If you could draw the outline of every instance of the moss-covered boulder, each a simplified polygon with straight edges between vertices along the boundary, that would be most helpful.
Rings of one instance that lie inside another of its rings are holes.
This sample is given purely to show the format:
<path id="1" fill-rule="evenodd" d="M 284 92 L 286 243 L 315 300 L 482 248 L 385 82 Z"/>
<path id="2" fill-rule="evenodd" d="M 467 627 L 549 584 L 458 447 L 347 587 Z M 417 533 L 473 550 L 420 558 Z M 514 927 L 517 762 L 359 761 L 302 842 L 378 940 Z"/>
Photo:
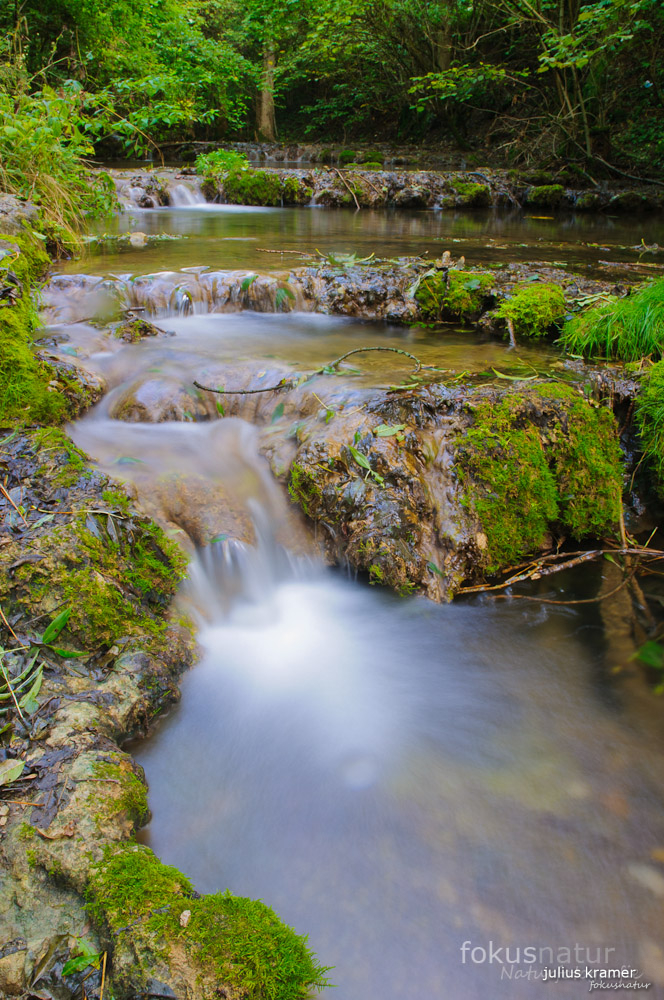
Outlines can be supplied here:
<path id="1" fill-rule="evenodd" d="M 556 208 L 562 205 L 565 195 L 565 190 L 563 186 L 559 184 L 545 184 L 543 185 L 535 186 L 529 189 L 526 196 L 526 203 L 531 206 L 550 208 Z"/>
<path id="2" fill-rule="evenodd" d="M 610 409 L 592 405 L 576 387 L 549 382 L 529 389 L 488 387 L 462 390 L 433 385 L 393 397 L 378 397 L 361 412 L 338 413 L 326 426 L 308 430 L 290 471 L 290 493 L 307 517 L 323 525 L 329 555 L 369 574 L 370 581 L 387 585 L 403 594 L 423 589 L 432 599 L 450 599 L 464 580 L 482 578 L 551 543 L 552 539 L 595 537 L 618 530 L 621 507 L 622 472 L 616 422 Z"/>

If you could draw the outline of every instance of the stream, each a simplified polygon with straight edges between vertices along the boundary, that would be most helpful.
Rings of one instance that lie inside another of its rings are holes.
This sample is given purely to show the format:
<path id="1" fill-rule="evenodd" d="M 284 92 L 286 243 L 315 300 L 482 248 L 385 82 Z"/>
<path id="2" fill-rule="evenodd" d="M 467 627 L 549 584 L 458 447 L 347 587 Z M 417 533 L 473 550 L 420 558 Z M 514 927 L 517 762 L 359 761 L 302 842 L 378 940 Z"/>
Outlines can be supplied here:
<path id="1" fill-rule="evenodd" d="M 601 261 L 639 260 L 639 241 L 664 243 L 664 225 L 658 219 L 528 219 L 511 213 L 351 212 L 316 209 L 257 209 L 189 204 L 185 207 L 127 212 L 114 220 L 118 230 L 182 236 L 136 248 L 103 247 L 58 268 L 54 295 L 61 314 L 47 334 L 105 377 L 110 391 L 69 433 L 104 471 L 133 485 L 145 506 L 188 546 L 193 561 L 181 601 L 197 621 L 202 659 L 182 680 L 182 700 L 133 751 L 147 773 L 152 821 L 140 836 L 164 861 L 185 870 L 201 893 L 224 890 L 261 899 L 308 939 L 322 964 L 333 966 L 334 1000 L 492 1000 L 586 995 L 589 981 L 544 983 L 543 968 L 636 968 L 651 997 L 664 996 L 664 753 L 660 706 L 635 679 L 612 673 L 611 641 L 597 605 L 562 606 L 475 598 L 440 606 L 420 597 L 400 598 L 323 565 L 316 540 L 273 474 L 287 461 L 292 419 L 250 396 L 209 413 L 186 409 L 192 378 L 215 372 L 246 386 L 315 367 L 369 342 L 404 348 L 450 372 L 509 371 L 515 360 L 505 344 L 452 327 L 424 330 L 297 312 L 281 314 L 189 312 L 165 303 L 158 314 L 168 334 L 127 345 L 66 317 L 77 274 L 124 277 L 205 267 L 268 271 L 289 268 L 297 259 L 264 250 L 338 251 L 385 257 L 451 251 L 473 261 L 544 260 L 601 270 Z M 321 376 L 314 390 L 326 406 L 364 404 L 378 388 L 404 375 L 402 358 L 380 353 L 362 361 L 357 374 Z M 595 565 L 555 579 L 555 596 L 592 597 L 604 568 Z M 150 416 L 166 392 L 183 400 L 179 421 Z M 554 348 L 535 345 L 519 352 L 526 364 L 554 365 Z M 139 396 L 147 419 L 118 419 Z"/>

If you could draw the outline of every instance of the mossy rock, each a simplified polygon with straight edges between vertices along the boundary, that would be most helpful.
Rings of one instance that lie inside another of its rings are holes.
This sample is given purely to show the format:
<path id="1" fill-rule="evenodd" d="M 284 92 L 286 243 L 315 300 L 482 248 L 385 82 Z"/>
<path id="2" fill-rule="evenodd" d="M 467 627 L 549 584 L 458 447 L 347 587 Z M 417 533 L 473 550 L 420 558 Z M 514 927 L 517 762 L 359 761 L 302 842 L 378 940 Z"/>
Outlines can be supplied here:
<path id="1" fill-rule="evenodd" d="M 559 184 L 547 184 L 533 187 L 528 192 L 526 198 L 526 204 L 539 207 L 556 208 L 562 204 L 565 194 L 565 190 L 563 186 Z"/>
<path id="2" fill-rule="evenodd" d="M 276 174 L 263 170 L 246 169 L 228 173 L 224 179 L 223 186 L 225 197 L 229 203 L 246 205 L 267 206 L 279 206 L 282 202 L 282 185 L 280 177 Z"/>
<path id="3" fill-rule="evenodd" d="M 39 281 L 47 271 L 50 261 L 39 241 L 33 237 L 25 235 L 8 238 L 0 237 L 0 312 L 0 421 L 3 425 L 36 423 L 56 424 L 76 414 L 76 406 L 72 404 L 71 394 L 65 394 L 54 369 L 36 357 L 33 348 L 34 336 L 39 327 L 39 319 L 33 299 Z M 76 388 L 72 383 L 71 391 L 76 396 Z"/>
<path id="4" fill-rule="evenodd" d="M 589 211 L 587 212 L 598 211 L 602 206 L 602 199 L 596 192 L 586 191 L 579 194 L 575 200 L 574 204 L 574 208 L 579 211 Z"/>
<path id="5" fill-rule="evenodd" d="M 363 163 L 366 169 L 374 168 L 375 169 L 381 169 L 384 162 L 384 154 L 375 150 L 368 150 L 358 156 L 357 161 Z"/>
<path id="6" fill-rule="evenodd" d="M 189 880 L 175 868 L 161 863 L 148 847 L 132 844 L 107 849 L 101 862 L 92 873 L 87 892 L 89 911 L 113 949 L 112 984 L 117 996 L 133 996 L 154 977 L 166 988 L 166 995 L 194 995 L 202 999 L 223 996 L 246 1000 L 306 1000 L 313 990 L 326 985 L 325 970 L 316 962 L 304 939 L 281 921 L 272 910 L 260 901 L 234 896 L 228 891 L 198 898 Z"/>
<path id="7" fill-rule="evenodd" d="M 339 153 L 338 158 L 338 163 L 343 166 L 347 165 L 351 163 L 357 162 L 358 158 L 358 154 L 354 151 L 344 149 Z"/>
<path id="8" fill-rule="evenodd" d="M 487 207 L 491 205 L 492 199 L 490 185 L 470 182 L 454 182 L 453 187 L 457 196 L 456 203 L 462 207 Z"/>
<path id="9" fill-rule="evenodd" d="M 425 318 L 433 320 L 454 319 L 470 320 L 476 318 L 491 299 L 495 280 L 494 275 L 488 272 L 451 269 L 438 271 L 423 278 L 418 286 L 415 296 Z"/>
<path id="10" fill-rule="evenodd" d="M 464 504 L 477 518 L 487 539 L 486 570 L 490 574 L 543 547 L 550 529 L 557 525 L 576 539 L 614 532 L 619 522 L 622 499 L 622 468 L 616 421 L 609 409 L 592 407 L 573 387 L 544 385 L 524 396 L 513 395 L 498 403 L 487 401 L 471 407 L 474 424 L 463 433 L 456 452 L 455 468 L 464 492 Z"/>
<path id="11" fill-rule="evenodd" d="M 567 312 L 564 294 L 559 286 L 548 283 L 534 282 L 515 286 L 510 297 L 501 302 L 496 311 L 496 315 L 512 325 L 513 330 L 516 335 L 539 338 L 544 336 L 562 324 Z"/>
<path id="12" fill-rule="evenodd" d="M 608 205 L 608 210 L 613 211 L 629 213 L 636 212 L 643 212 L 653 208 L 653 201 L 646 196 L 636 191 L 629 190 L 620 193 L 612 197 Z"/>

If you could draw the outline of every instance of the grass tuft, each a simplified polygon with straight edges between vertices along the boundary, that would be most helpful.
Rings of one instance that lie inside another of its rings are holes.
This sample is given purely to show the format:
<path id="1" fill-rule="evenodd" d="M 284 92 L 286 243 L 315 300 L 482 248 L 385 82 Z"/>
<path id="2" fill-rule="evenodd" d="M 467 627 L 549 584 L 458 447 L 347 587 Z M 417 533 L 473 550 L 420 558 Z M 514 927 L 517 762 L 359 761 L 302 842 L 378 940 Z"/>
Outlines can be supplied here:
<path id="1" fill-rule="evenodd" d="M 629 362 L 648 357 L 659 360 L 664 354 L 664 279 L 657 279 L 633 293 L 579 313 L 565 324 L 560 342 L 569 353 L 603 359 L 615 359 Z"/>

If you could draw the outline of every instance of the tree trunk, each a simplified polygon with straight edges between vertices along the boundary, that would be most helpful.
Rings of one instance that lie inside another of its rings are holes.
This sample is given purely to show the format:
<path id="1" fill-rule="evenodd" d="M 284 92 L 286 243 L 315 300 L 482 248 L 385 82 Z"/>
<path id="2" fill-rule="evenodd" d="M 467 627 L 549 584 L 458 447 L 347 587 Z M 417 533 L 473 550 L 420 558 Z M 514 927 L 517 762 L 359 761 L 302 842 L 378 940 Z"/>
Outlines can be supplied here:
<path id="1" fill-rule="evenodd" d="M 266 45 L 263 55 L 263 66 L 258 104 L 257 125 L 258 139 L 266 141 L 276 142 L 276 125 L 274 101 L 274 76 L 275 54 L 272 45 Z"/>

